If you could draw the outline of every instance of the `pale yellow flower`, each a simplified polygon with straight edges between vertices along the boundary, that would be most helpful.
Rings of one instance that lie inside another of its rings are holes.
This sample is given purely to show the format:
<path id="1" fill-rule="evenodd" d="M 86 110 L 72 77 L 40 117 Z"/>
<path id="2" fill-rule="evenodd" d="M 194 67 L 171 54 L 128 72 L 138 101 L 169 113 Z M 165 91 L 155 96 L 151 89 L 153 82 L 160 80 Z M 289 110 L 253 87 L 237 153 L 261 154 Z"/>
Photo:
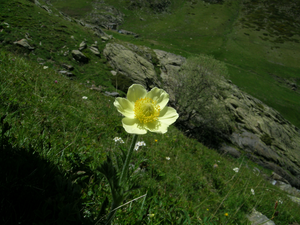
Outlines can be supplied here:
<path id="1" fill-rule="evenodd" d="M 161 133 L 166 133 L 169 126 L 177 120 L 178 115 L 175 109 L 171 107 L 166 106 L 169 100 L 169 95 L 163 90 L 155 87 L 148 92 L 146 90 L 142 85 L 134 84 L 129 87 L 127 94 L 127 98 L 116 98 L 114 104 L 118 111 L 126 117 L 122 119 L 123 126 L 126 131 L 131 134 L 146 134 L 148 130 L 152 132 Z"/>

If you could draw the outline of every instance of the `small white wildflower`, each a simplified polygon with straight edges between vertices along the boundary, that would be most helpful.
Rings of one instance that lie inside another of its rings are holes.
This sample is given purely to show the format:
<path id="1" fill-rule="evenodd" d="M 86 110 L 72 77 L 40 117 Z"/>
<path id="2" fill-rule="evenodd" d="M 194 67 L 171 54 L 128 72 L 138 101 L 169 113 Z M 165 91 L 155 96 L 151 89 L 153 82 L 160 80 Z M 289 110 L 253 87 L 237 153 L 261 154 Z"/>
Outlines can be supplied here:
<path id="1" fill-rule="evenodd" d="M 48 67 L 49 66 L 44 66 L 43 69 L 47 69 Z"/>
<path id="2" fill-rule="evenodd" d="M 239 168 L 237 167 L 233 169 L 237 174 L 239 172 Z"/>
<path id="3" fill-rule="evenodd" d="M 116 137 L 113 139 L 116 143 L 119 142 L 123 144 L 124 142 L 121 137 Z"/>
<path id="4" fill-rule="evenodd" d="M 170 160 L 170 157 L 166 157 L 166 160 Z"/>
<path id="5" fill-rule="evenodd" d="M 88 97 L 87 96 L 83 96 L 82 99 L 88 99 Z"/>
<path id="6" fill-rule="evenodd" d="M 283 201 L 282 200 L 278 200 L 279 203 L 282 204 L 283 204 Z"/>
<path id="7" fill-rule="evenodd" d="M 145 142 L 143 141 L 139 142 L 137 142 L 134 149 L 135 150 L 137 151 L 138 150 L 140 146 L 146 146 Z"/>
<path id="8" fill-rule="evenodd" d="M 254 189 L 251 188 L 251 191 L 252 195 L 255 195 Z"/>

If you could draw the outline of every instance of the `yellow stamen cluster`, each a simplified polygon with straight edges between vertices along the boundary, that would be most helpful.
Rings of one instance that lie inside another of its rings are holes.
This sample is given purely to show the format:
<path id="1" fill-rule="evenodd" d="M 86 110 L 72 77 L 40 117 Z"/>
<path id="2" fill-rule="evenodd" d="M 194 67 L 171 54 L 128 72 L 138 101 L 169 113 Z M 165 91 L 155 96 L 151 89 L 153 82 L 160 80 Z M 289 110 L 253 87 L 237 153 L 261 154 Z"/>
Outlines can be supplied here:
<path id="1" fill-rule="evenodd" d="M 140 123 L 144 124 L 156 121 L 157 120 L 161 110 L 159 105 L 155 105 L 157 104 L 157 102 L 150 98 L 146 97 L 145 98 L 141 98 L 136 101 L 134 107 L 135 118 L 137 118 L 140 122 Z"/>

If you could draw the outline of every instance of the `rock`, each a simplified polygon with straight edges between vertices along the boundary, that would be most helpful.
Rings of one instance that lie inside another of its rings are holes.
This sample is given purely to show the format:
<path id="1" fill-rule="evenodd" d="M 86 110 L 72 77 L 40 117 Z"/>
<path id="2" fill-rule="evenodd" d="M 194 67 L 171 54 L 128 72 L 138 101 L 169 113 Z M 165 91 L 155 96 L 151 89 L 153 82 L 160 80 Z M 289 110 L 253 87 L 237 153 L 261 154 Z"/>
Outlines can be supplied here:
<path id="1" fill-rule="evenodd" d="M 103 51 L 103 55 L 105 56 L 109 63 L 114 69 L 118 70 L 118 73 L 122 74 L 129 78 L 132 83 L 137 83 L 142 85 L 147 88 L 151 88 L 158 85 L 158 81 L 154 67 L 151 63 L 144 58 L 133 52 L 127 48 L 122 45 L 114 43 L 108 43 Z"/>
<path id="2" fill-rule="evenodd" d="M 247 217 L 251 223 L 251 225 L 257 225 L 261 224 L 268 225 L 275 225 L 275 223 L 271 220 L 269 220 L 266 216 L 259 212 L 254 209 L 253 209 L 251 214 L 247 216 Z"/>
<path id="3" fill-rule="evenodd" d="M 276 187 L 277 186 L 282 190 L 286 192 L 291 195 L 300 197 L 300 190 L 297 189 L 293 187 L 289 184 L 285 182 L 279 181 L 277 181 L 276 183 Z"/>
<path id="4" fill-rule="evenodd" d="M 108 41 L 109 39 L 109 38 L 105 36 L 101 36 L 101 39 L 104 41 Z"/>
<path id="5" fill-rule="evenodd" d="M 79 23 L 80 25 L 85 26 L 85 25 L 84 21 L 81 21 L 80 19 Z"/>
<path id="6" fill-rule="evenodd" d="M 20 46 L 21 46 L 30 50 L 34 50 L 35 48 L 29 45 L 28 41 L 26 39 L 22 39 L 13 43 Z"/>
<path id="7" fill-rule="evenodd" d="M 121 29 L 122 30 L 118 30 L 118 34 L 119 33 L 127 35 L 132 35 L 136 37 L 140 36 L 139 35 L 133 32 Z"/>
<path id="8" fill-rule="evenodd" d="M 170 86 L 171 84 L 177 82 L 174 77 L 177 77 L 177 73 L 178 74 L 182 64 L 186 61 L 186 57 L 185 59 L 184 57 L 160 50 L 153 50 L 156 54 L 157 59 L 159 60 L 160 70 L 161 74 L 160 75 L 164 83 L 164 87 L 167 92 L 168 92 L 170 97 L 170 101 L 173 102 L 175 101 L 175 96 L 173 91 L 171 87 Z"/>
<path id="9" fill-rule="evenodd" d="M 32 39 L 31 35 L 27 32 L 25 34 L 25 38 L 28 40 L 32 40 Z"/>
<path id="10" fill-rule="evenodd" d="M 45 5 L 41 5 L 43 6 L 39 6 L 48 12 L 50 15 L 52 12 L 52 10 L 48 9 L 50 8 Z"/>
<path id="11" fill-rule="evenodd" d="M 274 172 L 272 172 L 272 176 L 271 174 L 270 179 L 275 180 L 279 182 L 282 182 L 286 184 L 290 185 L 288 181 L 279 175 Z"/>
<path id="12" fill-rule="evenodd" d="M 68 71 L 61 71 L 63 70 L 57 72 L 68 77 L 74 77 L 76 76 L 72 73 Z"/>
<path id="13" fill-rule="evenodd" d="M 74 67 L 71 65 L 66 64 L 62 64 L 62 68 L 63 67 L 68 70 L 70 71 L 74 70 Z"/>
<path id="14" fill-rule="evenodd" d="M 288 195 L 291 199 L 291 200 L 299 205 L 300 205 L 300 198 L 294 196 Z"/>
<path id="15" fill-rule="evenodd" d="M 80 45 L 79 46 L 79 51 L 81 51 L 87 48 L 87 45 L 85 41 L 82 41 Z"/>
<path id="16" fill-rule="evenodd" d="M 64 19 L 70 22 L 72 22 L 72 19 L 66 14 L 60 11 L 59 12 Z"/>
<path id="17" fill-rule="evenodd" d="M 115 97 L 119 97 L 119 93 L 117 92 L 108 92 L 106 90 L 104 94 L 107 96 Z"/>
<path id="18" fill-rule="evenodd" d="M 117 72 L 115 71 L 110 71 L 113 76 L 117 75 Z"/>
<path id="19" fill-rule="evenodd" d="M 87 14 L 86 15 L 84 19 L 86 22 L 95 25 L 104 27 L 106 29 L 111 29 L 116 30 L 118 26 L 119 25 L 123 23 L 124 19 L 124 14 L 115 8 L 107 4 L 103 1 L 95 1 L 91 2 L 93 10 Z"/>
<path id="20" fill-rule="evenodd" d="M 83 63 L 87 63 L 89 60 L 90 59 L 83 54 L 83 53 L 78 50 L 72 50 L 72 55 L 76 61 L 82 62 Z"/>
<path id="21" fill-rule="evenodd" d="M 239 158 L 241 155 L 241 153 L 236 149 L 232 147 L 225 144 L 224 144 L 219 148 L 221 149 L 219 149 L 221 153 L 225 154 L 229 154 L 234 157 L 237 158 Z"/>
<path id="22" fill-rule="evenodd" d="M 92 85 L 90 89 L 98 91 L 102 91 L 103 88 L 101 86 L 97 87 L 93 84 Z"/>
<path id="23" fill-rule="evenodd" d="M 96 34 L 96 35 L 102 37 L 100 36 L 105 36 L 108 35 L 104 32 L 102 30 L 99 26 L 93 26 L 93 28 L 92 28 Z"/>
<path id="24" fill-rule="evenodd" d="M 95 45 L 93 45 L 89 47 L 90 51 L 95 54 L 95 55 L 100 57 L 100 53 L 97 46 Z"/>
<path id="25" fill-rule="evenodd" d="M 232 143 L 242 149 L 246 152 L 254 154 L 262 157 L 268 160 L 270 160 L 276 163 L 280 162 L 279 161 L 279 156 L 273 151 L 269 148 L 254 134 L 243 129 L 242 133 L 233 133 L 230 138 Z"/>

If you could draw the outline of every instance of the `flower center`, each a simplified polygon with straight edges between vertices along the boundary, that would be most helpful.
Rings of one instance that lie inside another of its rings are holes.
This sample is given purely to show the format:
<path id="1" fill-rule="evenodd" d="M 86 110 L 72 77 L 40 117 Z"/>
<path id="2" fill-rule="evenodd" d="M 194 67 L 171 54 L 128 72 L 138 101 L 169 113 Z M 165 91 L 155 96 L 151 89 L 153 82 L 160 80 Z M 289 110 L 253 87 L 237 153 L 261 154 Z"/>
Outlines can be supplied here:
<path id="1" fill-rule="evenodd" d="M 157 104 L 157 102 L 150 98 L 144 97 L 146 98 L 141 98 L 136 101 L 134 107 L 135 118 L 137 118 L 140 122 L 144 124 L 158 120 L 158 118 L 160 111 L 160 106 L 155 104 Z"/>

